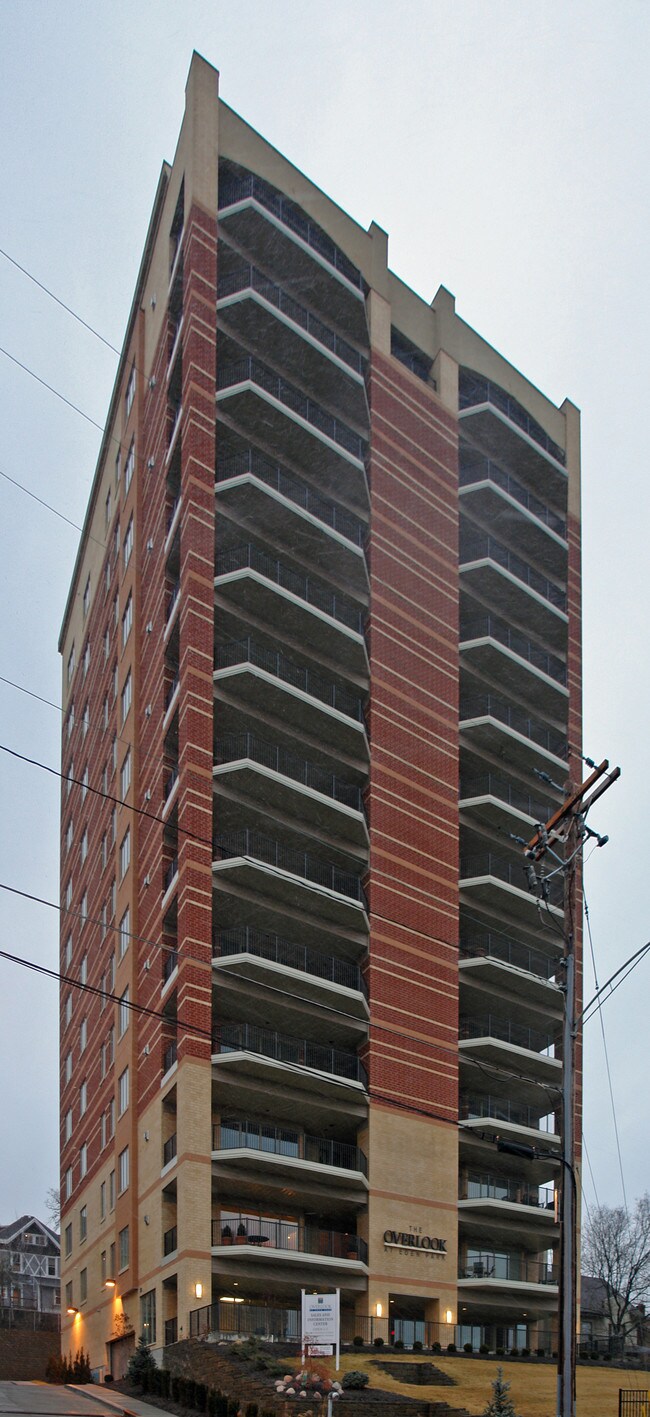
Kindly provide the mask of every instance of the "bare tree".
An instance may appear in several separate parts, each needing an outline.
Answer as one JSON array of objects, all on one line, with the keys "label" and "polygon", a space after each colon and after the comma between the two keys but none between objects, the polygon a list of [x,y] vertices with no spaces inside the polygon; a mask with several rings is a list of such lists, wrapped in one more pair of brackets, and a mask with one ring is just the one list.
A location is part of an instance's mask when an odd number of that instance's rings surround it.
[{"label": "bare tree", "polygon": [[633,1211],[629,1213],[622,1207],[611,1208],[602,1205],[593,1212],[584,1232],[582,1246],[582,1267],[585,1273],[602,1281],[605,1306],[611,1321],[612,1336],[623,1338],[635,1328],[639,1321],[639,1305],[648,1301],[650,1294],[650,1193],[637,1200]]},{"label": "bare tree", "polygon": [[61,1197],[59,1188],[50,1187],[48,1190],[45,1201],[45,1209],[48,1215],[52,1229],[58,1234],[60,1229],[61,1205]]}]

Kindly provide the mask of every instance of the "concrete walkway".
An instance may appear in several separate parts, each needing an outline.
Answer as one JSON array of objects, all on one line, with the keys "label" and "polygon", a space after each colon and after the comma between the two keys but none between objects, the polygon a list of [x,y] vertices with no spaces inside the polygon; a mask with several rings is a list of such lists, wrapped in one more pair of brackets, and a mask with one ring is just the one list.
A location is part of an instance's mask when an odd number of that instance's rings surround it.
[{"label": "concrete walkway", "polygon": [[161,1410],[135,1397],[127,1396],[119,1391],[114,1391],[111,1385],[97,1384],[77,1384],[69,1387],[69,1391],[83,1394],[85,1398],[95,1403],[106,1412],[125,1414],[125,1417],[161,1417]]}]

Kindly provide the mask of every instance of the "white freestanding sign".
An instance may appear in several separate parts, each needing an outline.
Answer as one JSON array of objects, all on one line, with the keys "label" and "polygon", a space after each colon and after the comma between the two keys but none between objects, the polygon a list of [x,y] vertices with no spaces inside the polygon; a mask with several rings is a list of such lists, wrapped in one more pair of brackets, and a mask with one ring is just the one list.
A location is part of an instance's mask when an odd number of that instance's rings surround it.
[{"label": "white freestanding sign", "polygon": [[326,1350],[329,1345],[334,1346],[336,1358],[336,1372],[339,1368],[340,1312],[340,1289],[332,1293],[319,1294],[302,1291],[302,1338],[303,1358],[307,1349]]}]

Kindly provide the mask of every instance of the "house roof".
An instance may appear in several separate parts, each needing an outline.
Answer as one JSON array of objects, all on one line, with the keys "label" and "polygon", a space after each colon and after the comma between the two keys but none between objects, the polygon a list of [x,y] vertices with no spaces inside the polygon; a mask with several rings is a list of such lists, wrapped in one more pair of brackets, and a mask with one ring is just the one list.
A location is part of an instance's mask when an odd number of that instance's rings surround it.
[{"label": "house roof", "polygon": [[6,1225],[0,1225],[0,1244],[8,1244],[26,1231],[38,1228],[50,1242],[59,1247],[60,1243],[59,1237],[53,1229],[33,1215],[24,1215]]}]

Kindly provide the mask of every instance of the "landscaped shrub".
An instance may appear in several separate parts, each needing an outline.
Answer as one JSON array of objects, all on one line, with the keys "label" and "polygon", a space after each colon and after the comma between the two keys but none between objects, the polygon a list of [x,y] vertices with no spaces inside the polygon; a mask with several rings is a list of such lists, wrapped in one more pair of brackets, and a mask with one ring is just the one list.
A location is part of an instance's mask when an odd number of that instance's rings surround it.
[{"label": "landscaped shrub", "polygon": [[457,1347],[454,1342],[450,1342],[447,1346],[447,1353],[457,1353]]},{"label": "landscaped shrub", "polygon": [[521,1350],[521,1356],[526,1358],[530,1356],[531,1351],[529,1347],[523,1347]]},{"label": "landscaped shrub", "polygon": [[51,1354],[48,1359],[46,1367],[45,1378],[48,1383],[59,1384],[65,1383],[65,1360],[58,1354]]},{"label": "landscaped shrub", "polygon": [[369,1381],[369,1374],[356,1370],[351,1370],[344,1375],[342,1382],[343,1389],[359,1390],[365,1387]]},{"label": "landscaped shrub", "polygon": [[246,1405],[245,1412],[245,1417],[258,1417],[259,1408],[257,1402],[251,1402]]},{"label": "landscaped shrub", "polygon": [[500,1356],[501,1357],[505,1355],[505,1348],[503,1347],[497,1347],[495,1351],[496,1352],[496,1356]]},{"label": "landscaped shrub", "polygon": [[172,1374],[170,1382],[170,1397],[173,1402],[180,1402],[180,1386],[181,1380],[177,1374]]},{"label": "landscaped shrub", "polygon": [[441,1345],[439,1341],[435,1341],[430,1348],[433,1353],[441,1353]]},{"label": "landscaped shrub", "polygon": [[539,1347],[535,1350],[536,1352],[536,1356],[540,1358],[545,1358],[545,1351],[544,1347]]},{"label": "landscaped shrub", "polygon": [[485,1343],[481,1343],[479,1347],[479,1352],[481,1355],[485,1355],[489,1353],[489,1345]]},{"label": "landscaped shrub", "polygon": [[468,1342],[463,1345],[463,1352],[470,1354],[473,1352],[473,1347],[472,1343]]},{"label": "landscaped shrub", "polygon": [[603,1360],[606,1362],[611,1362],[612,1358],[612,1354],[608,1352],[603,1354]]},{"label": "landscaped shrub", "polygon": [[206,1412],[208,1386],[203,1382],[195,1381],[195,1406],[198,1412]]},{"label": "landscaped shrub", "polygon": [[512,1347],[510,1351],[510,1356],[516,1357],[519,1356],[519,1349],[516,1347]]},{"label": "landscaped shrub", "polygon": [[415,1339],[412,1346],[414,1352],[422,1351],[423,1345],[421,1340]]},{"label": "landscaped shrub", "polygon": [[384,1346],[384,1339],[380,1336],[376,1336],[373,1341],[375,1347],[380,1347]]},{"label": "landscaped shrub", "polygon": [[355,1335],[352,1340],[353,1346],[358,1348],[363,1347],[364,1341],[363,1337],[360,1335]]},{"label": "landscaped shrub", "polygon": [[404,1344],[403,1340],[398,1338],[394,1340],[393,1347],[397,1350],[404,1350]]},{"label": "landscaped shrub", "polygon": [[229,1400],[227,1406],[227,1417],[238,1417],[238,1405],[237,1401],[233,1400]]},{"label": "landscaped shrub", "polygon": [[136,1348],[129,1360],[126,1376],[132,1383],[141,1385],[145,1374],[157,1367],[145,1338],[141,1335]]}]

